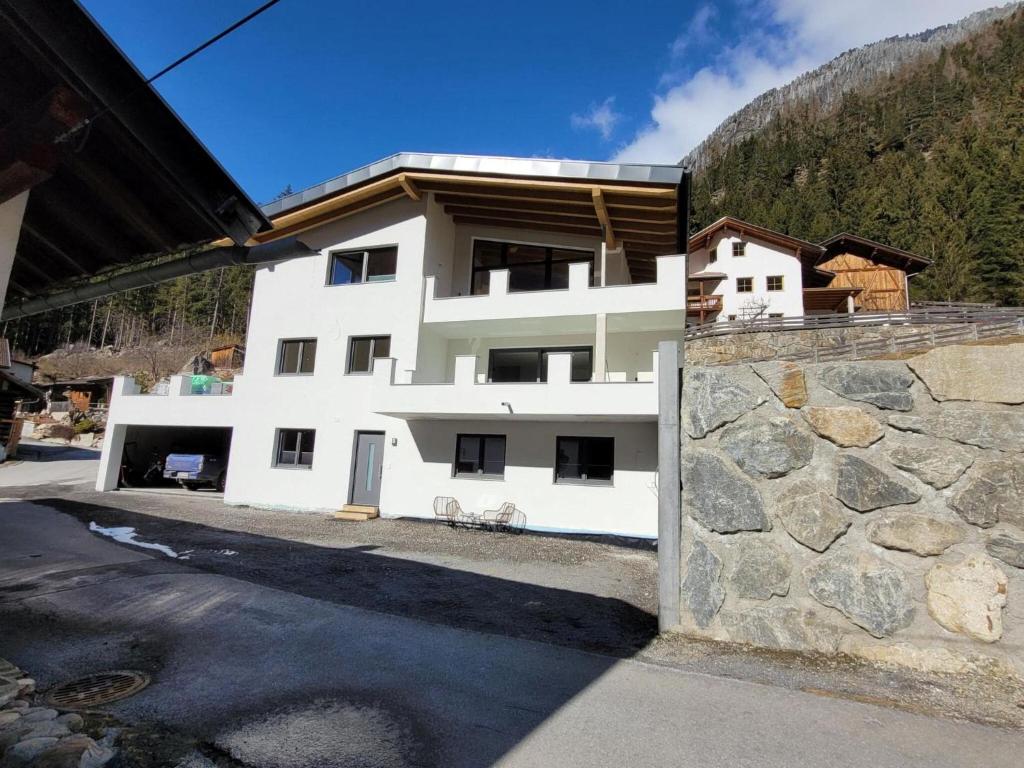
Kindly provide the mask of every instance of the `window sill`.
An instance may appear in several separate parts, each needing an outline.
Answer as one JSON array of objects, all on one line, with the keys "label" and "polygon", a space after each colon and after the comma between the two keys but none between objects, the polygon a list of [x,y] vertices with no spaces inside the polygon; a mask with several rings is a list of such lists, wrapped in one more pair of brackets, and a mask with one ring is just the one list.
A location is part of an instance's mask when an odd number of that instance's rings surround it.
[{"label": "window sill", "polygon": [[362,286],[378,284],[388,284],[397,282],[397,276],[393,276],[387,278],[375,280],[368,280],[364,282],[350,283],[326,283],[325,287],[331,288],[336,287],[345,287]]},{"label": "window sill", "polygon": [[294,470],[311,471],[312,469],[312,465],[302,465],[280,464],[272,464],[272,469]]},{"label": "window sill", "polygon": [[577,486],[599,487],[614,488],[614,481],[612,480],[605,481],[601,480],[585,480],[563,479],[556,479],[552,485]]},{"label": "window sill", "polygon": [[314,372],[277,372],[274,377],[312,377],[314,374]]},{"label": "window sill", "polygon": [[479,480],[493,482],[504,482],[504,475],[486,474],[479,474],[457,473],[452,476],[453,479],[466,480]]}]

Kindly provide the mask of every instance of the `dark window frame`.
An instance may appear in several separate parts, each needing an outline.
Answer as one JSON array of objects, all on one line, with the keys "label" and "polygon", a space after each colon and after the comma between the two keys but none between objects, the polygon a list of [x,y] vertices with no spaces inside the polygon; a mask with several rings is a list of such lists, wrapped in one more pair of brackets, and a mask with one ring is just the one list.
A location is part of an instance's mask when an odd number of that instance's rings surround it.
[{"label": "dark window frame", "polygon": [[[766,278],[766,291],[771,292],[780,292],[784,291],[784,275],[768,275]],[[772,281],[778,279],[778,288],[772,288]]]},{"label": "dark window frame", "polygon": [[581,383],[592,381],[593,375],[594,347],[586,345],[577,345],[575,346],[543,347],[501,347],[488,350],[487,383],[531,383],[529,382],[495,382],[493,376],[495,352],[517,352],[521,353],[534,352],[537,356],[537,368],[540,378],[535,379],[533,383],[542,383],[547,381],[547,371],[544,362],[544,354],[561,353],[588,352],[590,360],[590,376],[584,380],[574,380],[570,375],[570,382]]},{"label": "dark window frame", "polygon": [[[736,294],[745,293],[754,293],[754,277],[745,276],[743,277],[736,277]],[[741,281],[749,281],[749,288],[741,288]]]},{"label": "dark window frame", "polygon": [[[395,282],[397,278],[398,244],[390,244],[364,248],[342,249],[335,250],[328,253],[327,271],[325,285],[329,287],[348,285],[362,285],[387,282]],[[333,281],[335,262],[338,257],[358,255],[362,255],[361,271],[358,280],[346,282],[337,282]],[[374,252],[395,251],[395,271],[391,274],[371,280],[367,279],[368,275],[370,258]]]},{"label": "dark window frame", "polygon": [[[456,433],[455,450],[452,466],[452,477],[464,479],[484,479],[493,480],[504,479],[507,462],[507,435],[503,434],[479,433]],[[462,439],[475,438],[480,440],[477,461],[478,470],[472,472],[460,472],[458,466],[460,460]],[[484,472],[486,449],[486,440],[501,440],[502,449],[501,464],[501,473]]]},{"label": "dark window frame", "polygon": [[719,249],[717,244],[713,246],[709,246],[708,253],[708,264],[716,263],[718,258],[717,250]]},{"label": "dark window frame", "polygon": [[[362,335],[349,337],[348,348],[345,372],[346,375],[369,375],[373,373],[374,360],[390,357],[391,347],[391,334],[377,334],[375,335]],[[371,341],[368,360],[369,366],[368,370],[354,370],[352,366],[354,357],[354,346],[358,341]],[[382,339],[388,339],[388,354],[379,357],[374,354],[377,342]]]},{"label": "dark window frame", "polygon": [[732,242],[732,258],[741,258],[746,257],[746,242],[744,241]]},{"label": "dark window frame", "polygon": [[[555,443],[554,483],[568,485],[587,485],[610,486],[614,485],[615,467],[615,438],[611,436],[591,435],[557,435]],[[602,477],[594,478],[588,477],[588,473],[583,471],[583,467],[592,465],[590,461],[584,461],[584,451],[581,444],[580,477],[560,477],[561,467],[559,461],[561,453],[560,449],[563,441],[579,441],[583,444],[592,441],[611,442],[611,461],[608,479]]]},{"label": "dark window frame", "polygon": [[[279,338],[277,359],[275,370],[275,376],[312,376],[315,372],[318,342],[316,337]],[[299,351],[296,359],[298,366],[295,371],[284,371],[285,361],[285,344],[299,343]],[[313,346],[313,367],[307,371],[300,370],[306,345],[311,342]]]},{"label": "dark window frame", "polygon": [[[544,249],[545,257],[543,261],[532,262],[528,264],[545,264],[544,288],[522,291],[513,290],[509,280],[509,292],[532,292],[540,290],[551,290],[552,267],[557,264],[590,263],[588,283],[592,288],[594,284],[596,264],[596,251],[583,248],[535,243],[506,241],[474,237],[471,242],[471,269],[469,289],[470,295],[487,295],[475,292],[476,277],[478,273],[505,269],[511,271],[518,266],[527,265],[508,265],[508,250],[510,246],[523,246]],[[477,266],[476,261],[477,243],[483,243],[501,246],[500,263],[495,265]],[[587,254],[590,258],[553,258],[552,251],[569,251],[581,254]]]},{"label": "dark window frame", "polygon": [[[311,470],[313,465],[316,442],[316,429],[300,428],[277,428],[275,432],[273,463],[273,468]],[[282,461],[285,437],[290,433],[297,433],[297,438],[295,456],[295,461],[291,462]],[[303,463],[301,459],[303,451],[303,436],[312,436],[312,450],[307,452],[311,454],[309,463]]]}]

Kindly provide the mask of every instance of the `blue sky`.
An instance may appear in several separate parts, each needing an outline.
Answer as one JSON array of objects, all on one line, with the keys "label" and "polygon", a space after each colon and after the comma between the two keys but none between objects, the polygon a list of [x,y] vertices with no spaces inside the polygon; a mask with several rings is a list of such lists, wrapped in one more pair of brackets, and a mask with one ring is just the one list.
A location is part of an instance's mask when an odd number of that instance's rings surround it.
[{"label": "blue sky", "polygon": [[[159,91],[255,200],[268,201],[289,183],[296,190],[399,150],[675,162],[716,124],[756,95],[855,45],[952,21],[992,2],[983,0],[777,0],[586,2],[357,2],[336,0],[286,0],[157,82]],[[84,0],[84,5],[147,76],[257,7],[261,0]]]}]

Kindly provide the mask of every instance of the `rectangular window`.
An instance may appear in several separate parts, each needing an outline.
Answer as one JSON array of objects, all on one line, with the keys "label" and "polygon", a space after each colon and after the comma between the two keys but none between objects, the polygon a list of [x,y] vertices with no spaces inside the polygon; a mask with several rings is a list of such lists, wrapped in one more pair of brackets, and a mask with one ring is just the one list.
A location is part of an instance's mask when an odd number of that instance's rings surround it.
[{"label": "rectangular window", "polygon": [[729,314],[726,318],[730,321],[734,321],[738,318],[736,314]]},{"label": "rectangular window", "polygon": [[772,292],[783,291],[784,281],[783,276],[776,276],[767,276],[767,290]]},{"label": "rectangular window", "polygon": [[745,257],[745,250],[746,242],[732,242],[732,257]]},{"label": "rectangular window", "polygon": [[500,478],[504,477],[505,461],[506,437],[502,435],[458,434],[456,441],[456,452],[453,470],[454,477],[479,477]]},{"label": "rectangular window", "polygon": [[783,313],[769,313],[767,318],[778,319],[783,317]]},{"label": "rectangular window", "polygon": [[555,483],[575,483],[608,484],[612,482],[614,467],[614,437],[556,437],[556,458]]},{"label": "rectangular window", "polygon": [[279,429],[277,436],[277,447],[275,457],[275,466],[290,467],[310,468],[312,464],[315,439],[315,430],[295,429]]},{"label": "rectangular window", "polygon": [[553,347],[551,348],[530,348],[492,349],[489,354],[488,382],[546,382],[548,378],[548,356],[553,353],[571,353],[571,382],[589,382],[592,377],[592,347]]},{"label": "rectangular window", "polygon": [[390,246],[363,250],[336,252],[330,254],[328,285],[357,284],[371,282],[391,281],[395,278],[397,262],[397,246]]},{"label": "rectangular window", "polygon": [[373,360],[390,356],[390,336],[373,336],[371,337],[352,337],[350,340],[347,373],[370,373],[373,369]]},{"label": "rectangular window", "polygon": [[509,269],[509,292],[518,292],[568,288],[569,264],[585,262],[590,264],[590,284],[593,285],[594,253],[590,251],[564,248],[481,240],[474,240],[471,291],[473,295],[486,294],[489,290],[489,271],[499,269]]},{"label": "rectangular window", "polygon": [[314,370],[317,344],[317,339],[293,339],[280,341],[278,368],[277,374],[312,374]]},{"label": "rectangular window", "polygon": [[749,293],[753,292],[753,277],[738,277],[736,280],[736,293]]},{"label": "rectangular window", "polygon": [[708,264],[717,262],[717,246],[709,247],[708,254]]}]

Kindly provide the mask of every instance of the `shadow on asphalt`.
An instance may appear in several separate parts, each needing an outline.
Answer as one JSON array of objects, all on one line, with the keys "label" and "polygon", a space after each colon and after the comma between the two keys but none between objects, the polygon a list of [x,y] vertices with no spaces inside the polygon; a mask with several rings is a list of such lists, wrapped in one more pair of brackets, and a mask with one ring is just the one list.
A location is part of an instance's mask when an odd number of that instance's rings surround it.
[{"label": "shadow on asphalt", "polygon": [[[102,526],[133,526],[142,540],[161,543],[180,553],[191,551],[188,560],[175,561],[184,566],[330,602],[458,628],[544,642],[623,658],[633,656],[657,635],[657,616],[619,599],[525,583],[381,554],[371,545],[331,548],[143,515],[135,512],[60,498],[40,498],[33,501],[75,516],[85,525],[95,522]],[[226,548],[239,552],[239,557],[217,554]]]},{"label": "shadow on asphalt", "polygon": [[85,460],[98,461],[101,454],[99,450],[80,447],[41,443],[22,443],[17,447],[16,454],[11,460],[33,462],[80,461]]},{"label": "shadow on asphalt", "polygon": [[[492,577],[378,554],[372,545],[330,548],[235,532],[59,498],[36,498],[31,501],[74,516],[84,524],[135,527],[140,540],[165,544],[180,554],[193,549],[188,560],[164,558],[114,567],[121,577],[91,599],[111,600],[106,616],[90,621],[58,611],[52,603],[39,614],[12,594],[0,602],[14,630],[5,638],[17,657],[40,661],[42,677],[96,671],[81,667],[119,665],[145,670],[166,686],[155,686],[144,716],[193,734],[199,744],[223,744],[224,734],[273,731],[284,723],[357,715],[371,723],[388,723],[380,744],[366,744],[372,754],[384,749],[396,759],[385,766],[483,766],[497,763],[622,659],[634,655],[656,635],[656,617],[621,600]],[[158,578],[180,569],[220,575],[337,604],[474,632],[463,641],[448,640],[445,646],[421,645],[431,633],[422,630],[366,637],[374,652],[356,662],[361,672],[349,671],[352,627],[327,624],[306,640],[309,627],[281,627],[282,637],[263,636],[248,625],[267,621],[259,605],[237,602],[229,583],[217,589],[224,594],[161,589]],[[536,646],[505,647],[476,633],[532,640],[596,653],[568,658]],[[71,574],[69,584],[37,583],[34,587],[45,596],[103,574]],[[373,742],[376,724],[362,735],[351,732],[351,722],[320,723],[331,732]],[[283,661],[265,652],[292,642],[304,649]],[[131,577],[153,574],[156,579],[149,594],[140,594]],[[247,765],[275,764],[273,756],[248,755]],[[183,652],[189,658],[185,679],[178,674]],[[351,748],[343,735],[334,735],[342,752]],[[287,745],[301,734],[277,734]],[[206,670],[198,679],[192,672],[193,666]],[[210,621],[209,610],[217,610],[218,620]]]}]

